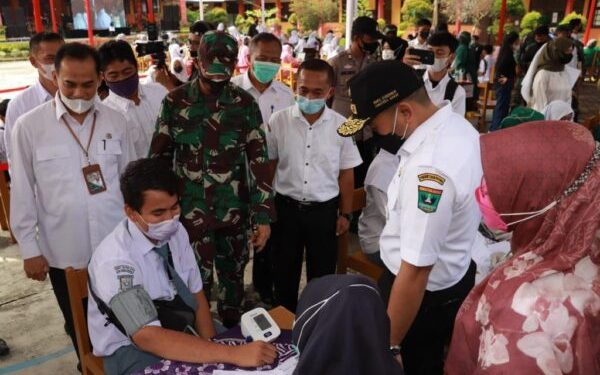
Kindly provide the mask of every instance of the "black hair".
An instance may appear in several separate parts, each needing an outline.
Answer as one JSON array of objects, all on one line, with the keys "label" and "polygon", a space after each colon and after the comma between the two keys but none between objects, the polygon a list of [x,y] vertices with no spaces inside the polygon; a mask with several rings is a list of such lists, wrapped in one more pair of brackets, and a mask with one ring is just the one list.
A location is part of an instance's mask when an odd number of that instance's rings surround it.
[{"label": "black hair", "polygon": [[263,32],[262,32],[253,37],[250,43],[250,49],[251,51],[257,47],[259,43],[275,43],[279,45],[281,51],[282,47],[281,42],[279,38],[277,38],[274,34]]},{"label": "black hair", "polygon": [[488,54],[492,54],[493,52],[493,46],[489,44],[483,46],[483,51],[484,51]]},{"label": "black hair", "polygon": [[127,61],[137,68],[138,67],[137,60],[131,47],[126,41],[111,40],[103,44],[99,47],[98,51],[100,58],[100,70],[105,71],[108,65],[115,61]]},{"label": "black hair", "polygon": [[514,54],[512,49],[512,45],[519,39],[519,35],[516,31],[512,31],[507,35],[504,36],[503,40],[502,45],[498,54],[498,58],[496,63],[498,67],[504,62],[509,61],[510,59],[514,60]]},{"label": "black hair", "polygon": [[155,190],[165,192],[172,196],[177,195],[177,178],[171,167],[163,159],[149,158],[143,158],[129,163],[120,178],[120,189],[126,205],[139,212],[144,204],[144,193],[149,190]]},{"label": "black hair", "polygon": [[65,58],[68,58],[82,61],[90,58],[94,61],[96,73],[99,74],[100,72],[100,58],[98,52],[93,48],[88,45],[76,42],[68,43],[62,46],[57,53],[55,59],[55,69],[57,73],[60,71],[60,66],[62,62]]},{"label": "black hair", "polygon": [[421,27],[426,26],[430,27],[432,26],[432,22],[430,20],[423,18],[421,19],[420,19],[415,23],[416,27]]},{"label": "black hair", "polygon": [[210,23],[203,21],[197,21],[190,27],[189,32],[196,35],[201,36],[205,33],[209,31],[214,30],[214,28]]},{"label": "black hair", "polygon": [[8,104],[10,100],[11,99],[5,99],[1,101],[0,102],[0,116],[2,116],[4,118],[6,115]]},{"label": "black hair", "polygon": [[332,66],[325,61],[320,59],[311,59],[305,61],[298,67],[297,74],[299,76],[302,70],[306,70],[322,72],[326,72],[327,74],[329,84],[333,86],[335,75],[334,71]]},{"label": "black hair", "polygon": [[30,53],[35,53],[35,52],[42,42],[59,42],[64,43],[63,38],[59,34],[52,32],[41,32],[35,34],[30,38],[29,43],[29,49]]},{"label": "black hair", "polygon": [[534,31],[534,35],[542,35],[547,36],[549,33],[549,27],[546,25],[540,25],[542,26],[538,26]]},{"label": "black hair", "polygon": [[567,33],[571,33],[572,31],[572,27],[568,24],[560,24],[562,25],[558,25],[555,30],[555,33],[563,32]]},{"label": "black hair", "polygon": [[456,38],[451,34],[447,32],[437,32],[430,35],[427,42],[430,46],[437,47],[441,47],[445,46],[449,47],[451,53],[454,53],[458,47],[458,42]]},{"label": "black hair", "polygon": [[569,26],[573,29],[578,26],[582,25],[582,22],[580,18],[574,18],[569,21]]},{"label": "black hair", "polygon": [[439,22],[436,26],[434,33],[435,32],[449,32],[449,28],[447,23],[445,22]]}]

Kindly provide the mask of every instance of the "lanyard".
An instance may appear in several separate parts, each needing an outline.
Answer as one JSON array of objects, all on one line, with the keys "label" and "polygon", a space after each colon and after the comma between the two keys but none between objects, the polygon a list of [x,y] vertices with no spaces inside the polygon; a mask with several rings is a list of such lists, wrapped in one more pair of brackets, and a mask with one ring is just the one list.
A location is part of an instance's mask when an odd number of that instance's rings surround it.
[{"label": "lanyard", "polygon": [[88,141],[87,145],[85,148],[66,120],[64,116],[62,118],[63,121],[68,130],[84,153],[88,165],[90,164],[89,155],[89,150],[94,132],[96,124],[96,113],[94,113],[94,115],[92,127],[90,135]]}]

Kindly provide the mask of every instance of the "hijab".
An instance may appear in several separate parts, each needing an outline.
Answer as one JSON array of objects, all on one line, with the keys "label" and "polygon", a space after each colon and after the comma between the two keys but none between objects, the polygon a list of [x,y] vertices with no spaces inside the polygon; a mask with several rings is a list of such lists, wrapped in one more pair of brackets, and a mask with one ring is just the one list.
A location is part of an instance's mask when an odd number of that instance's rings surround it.
[{"label": "hijab", "polygon": [[563,117],[574,114],[573,110],[569,104],[561,100],[556,100],[549,103],[545,108],[543,112],[545,120],[551,120],[560,121]]},{"label": "hijab", "polygon": [[545,70],[553,72],[563,72],[566,64],[570,62],[572,58],[572,54],[567,53],[568,48],[573,47],[573,42],[571,39],[563,37],[559,37],[547,43],[547,47],[542,53],[538,66],[538,70]]},{"label": "hijab", "polygon": [[374,283],[368,278],[358,275],[327,275],[310,282],[302,293],[298,306],[292,334],[293,343],[297,346],[300,352],[299,361],[294,374],[331,375],[377,374],[381,375],[402,374],[401,366],[392,355],[389,349],[390,335],[390,323],[384,304]]},{"label": "hijab", "polygon": [[511,246],[513,255],[472,290],[459,311],[446,364],[446,374],[504,374],[516,371],[526,374],[585,374],[600,373],[600,287],[600,238],[597,233],[600,226],[600,153],[590,132],[582,126],[573,123],[539,121],[481,136],[482,165],[491,200],[498,213],[529,212],[539,210],[558,199],[558,204],[544,215],[518,224],[514,228]]}]

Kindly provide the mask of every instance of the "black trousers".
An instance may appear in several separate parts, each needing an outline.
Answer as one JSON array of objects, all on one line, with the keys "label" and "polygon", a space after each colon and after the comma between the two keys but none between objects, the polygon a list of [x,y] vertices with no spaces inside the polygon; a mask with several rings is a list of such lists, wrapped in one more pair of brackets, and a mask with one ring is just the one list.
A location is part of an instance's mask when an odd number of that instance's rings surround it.
[{"label": "black trousers", "polygon": [[[450,341],[457,312],[468,294],[474,285],[475,281],[476,265],[472,260],[468,271],[458,283],[449,288],[434,292],[426,291],[418,313],[414,321],[401,344],[402,348],[402,358],[406,375],[443,375],[445,352],[445,347]],[[379,279],[379,285],[384,301],[387,306],[395,276],[387,269]]]},{"label": "black trousers", "polygon": [[329,274],[335,273],[337,258],[337,238],[335,234],[338,208],[338,198],[321,205],[303,207],[289,198],[277,194],[275,201],[278,220],[273,224],[272,241],[272,249],[275,298],[276,304],[282,305],[292,312],[296,311],[298,296],[298,291],[304,255],[304,250],[306,247],[306,269],[308,281]]},{"label": "black trousers", "polygon": [[[75,332],[69,297],[65,270],[51,267],[49,270],[49,276],[54,293],[65,321],[65,328],[70,337],[79,360],[79,355]],[[87,297],[83,302],[84,312],[87,317]]]},{"label": "black trousers", "polygon": [[254,251],[252,274],[252,278],[255,291],[259,293],[262,302],[269,304],[272,304],[273,300],[273,273],[272,264],[273,266],[272,257],[271,244],[272,240],[269,239],[262,250],[259,252]]}]

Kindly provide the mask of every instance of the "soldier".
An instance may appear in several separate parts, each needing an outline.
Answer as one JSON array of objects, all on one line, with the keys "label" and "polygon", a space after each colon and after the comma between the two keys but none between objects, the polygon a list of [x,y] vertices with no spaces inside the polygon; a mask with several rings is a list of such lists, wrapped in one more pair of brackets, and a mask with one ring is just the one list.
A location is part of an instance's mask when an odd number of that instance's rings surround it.
[{"label": "soldier", "polygon": [[218,273],[219,283],[218,310],[225,327],[232,327],[239,322],[243,292],[243,271],[248,260],[247,231],[250,218],[256,227],[252,240],[254,247],[261,250],[270,235],[270,223],[274,215],[273,198],[264,130],[261,127],[261,111],[252,96],[229,82],[236,63],[237,42],[226,33],[212,31],[204,34],[199,47],[199,58],[195,62],[199,77],[171,92],[164,100],[149,155],[166,159],[174,165],[179,181],[182,211],[181,221],[189,233],[192,246],[198,258],[207,296],[210,296],[213,277],[213,262]]}]

